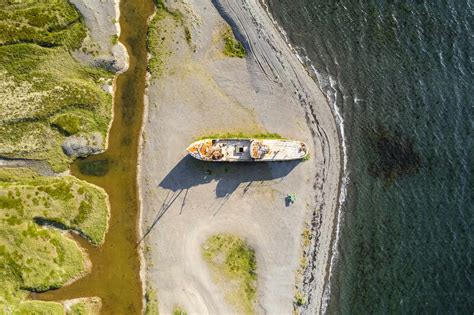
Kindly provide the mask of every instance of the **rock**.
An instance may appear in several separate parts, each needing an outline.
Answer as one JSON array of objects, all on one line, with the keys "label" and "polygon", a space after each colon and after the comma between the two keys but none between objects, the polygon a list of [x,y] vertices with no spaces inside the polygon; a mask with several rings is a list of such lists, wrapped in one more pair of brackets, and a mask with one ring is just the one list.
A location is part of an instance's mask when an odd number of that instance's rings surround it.
[{"label": "rock", "polygon": [[123,44],[119,42],[119,43],[113,46],[111,50],[115,61],[114,65],[117,73],[119,74],[124,72],[128,70],[129,64],[129,56],[126,48]]},{"label": "rock", "polygon": [[84,157],[92,154],[96,154],[104,151],[104,140],[102,134],[96,132],[91,134],[83,135],[78,135],[67,137],[62,144],[62,148],[65,154],[71,157]]}]

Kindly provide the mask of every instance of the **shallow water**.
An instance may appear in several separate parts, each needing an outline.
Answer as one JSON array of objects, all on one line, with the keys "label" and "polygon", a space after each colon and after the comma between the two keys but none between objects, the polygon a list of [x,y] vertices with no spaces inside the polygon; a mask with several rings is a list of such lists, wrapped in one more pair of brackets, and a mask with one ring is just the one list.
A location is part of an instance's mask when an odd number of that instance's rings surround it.
[{"label": "shallow water", "polygon": [[119,76],[117,80],[114,110],[114,118],[109,138],[109,146],[106,152],[74,163],[71,168],[73,175],[104,188],[109,195],[111,206],[111,217],[104,245],[99,248],[94,248],[78,237],[75,238],[86,250],[92,261],[92,272],[83,278],[63,288],[34,296],[44,300],[60,300],[90,296],[99,296],[103,302],[102,314],[140,314],[142,309],[142,291],[139,273],[140,268],[137,244],[138,196],[136,183],[139,134],[142,120],[147,58],[146,41],[147,19],[153,11],[153,0],[122,0],[120,5],[121,11],[120,23],[122,31],[120,41],[125,44],[130,56],[130,66],[127,72]]},{"label": "shallow water", "polygon": [[474,247],[472,196],[472,92],[473,80],[472,2],[468,0],[450,1],[405,1],[397,2],[379,1],[267,0],[270,10],[301,55],[309,57],[307,66],[317,69],[321,87],[335,96],[335,101],[343,116],[349,157],[349,193],[343,212],[342,235],[339,242],[327,311],[331,313],[412,313],[416,312],[459,313],[472,313],[474,309],[473,265]]}]

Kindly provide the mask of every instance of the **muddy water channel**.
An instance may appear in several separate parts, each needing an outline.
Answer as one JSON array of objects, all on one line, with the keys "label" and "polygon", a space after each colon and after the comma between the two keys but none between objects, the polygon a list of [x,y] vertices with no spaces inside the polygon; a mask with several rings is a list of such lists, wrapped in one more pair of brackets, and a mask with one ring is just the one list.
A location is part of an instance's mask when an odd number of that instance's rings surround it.
[{"label": "muddy water channel", "polygon": [[35,298],[46,300],[62,300],[90,296],[99,296],[103,301],[102,314],[139,314],[142,309],[142,290],[139,275],[140,266],[137,246],[138,196],[136,179],[139,138],[139,134],[142,121],[147,55],[146,45],[147,19],[152,13],[154,8],[152,0],[122,0],[120,5],[121,11],[120,23],[122,31],[120,40],[126,46],[130,56],[130,66],[127,72],[119,76],[116,83],[116,89],[113,124],[110,132],[108,149],[105,153],[76,161],[70,169],[73,175],[104,188],[110,197],[111,211],[111,218],[109,222],[109,230],[103,246],[99,248],[91,247],[86,241],[77,239],[86,250],[92,263],[91,273],[68,286],[36,295]]}]

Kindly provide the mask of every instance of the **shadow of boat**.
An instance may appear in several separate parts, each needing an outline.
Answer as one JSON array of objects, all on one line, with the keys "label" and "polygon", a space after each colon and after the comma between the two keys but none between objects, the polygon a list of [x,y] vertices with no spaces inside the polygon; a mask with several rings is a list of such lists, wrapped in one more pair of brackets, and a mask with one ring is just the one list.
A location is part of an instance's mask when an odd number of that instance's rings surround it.
[{"label": "shadow of boat", "polygon": [[213,216],[217,214],[233,193],[241,184],[245,184],[243,191],[244,195],[253,186],[272,185],[286,176],[299,164],[298,160],[279,162],[237,162],[233,163],[217,162],[206,162],[195,159],[188,155],[179,161],[175,166],[164,178],[158,186],[168,191],[161,206],[156,212],[155,218],[152,223],[147,229],[138,243],[139,243],[150,233],[167,211],[178,199],[182,195],[181,201],[180,214],[182,213],[187,200],[187,196],[189,189],[201,185],[217,181],[215,196],[221,200],[213,210]]},{"label": "shadow of boat", "polygon": [[216,198],[221,198],[233,193],[241,184],[247,183],[247,189],[254,183],[262,185],[270,181],[280,180],[286,176],[298,165],[300,161],[268,162],[237,162],[233,163],[215,162],[205,162],[186,156],[178,162],[175,166],[165,177],[160,183],[159,187],[176,192],[215,181],[217,182],[216,193]]}]

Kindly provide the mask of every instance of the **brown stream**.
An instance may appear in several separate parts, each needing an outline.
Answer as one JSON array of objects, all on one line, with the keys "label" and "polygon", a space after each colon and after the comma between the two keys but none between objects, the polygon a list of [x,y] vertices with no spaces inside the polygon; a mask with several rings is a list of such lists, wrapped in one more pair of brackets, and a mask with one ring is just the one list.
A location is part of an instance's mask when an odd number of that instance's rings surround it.
[{"label": "brown stream", "polygon": [[[126,46],[130,56],[130,65],[129,70],[117,78],[114,111],[114,118],[109,137],[109,146],[105,153],[76,161],[71,168],[72,174],[105,189],[109,195],[111,207],[111,218],[109,222],[109,228],[104,245],[99,248],[94,248],[78,237],[74,238],[86,249],[92,263],[91,273],[67,286],[39,294],[34,294],[33,298],[54,301],[91,296],[99,296],[103,303],[102,314],[140,314],[142,310],[142,291],[139,273],[140,268],[137,241],[138,205],[138,194],[136,181],[139,134],[142,121],[147,55],[146,44],[147,20],[154,10],[153,0],[122,0],[120,5],[121,13],[120,21],[121,29],[120,41]],[[90,166],[94,161],[109,170],[102,176],[93,176],[82,174],[79,167]]]}]

